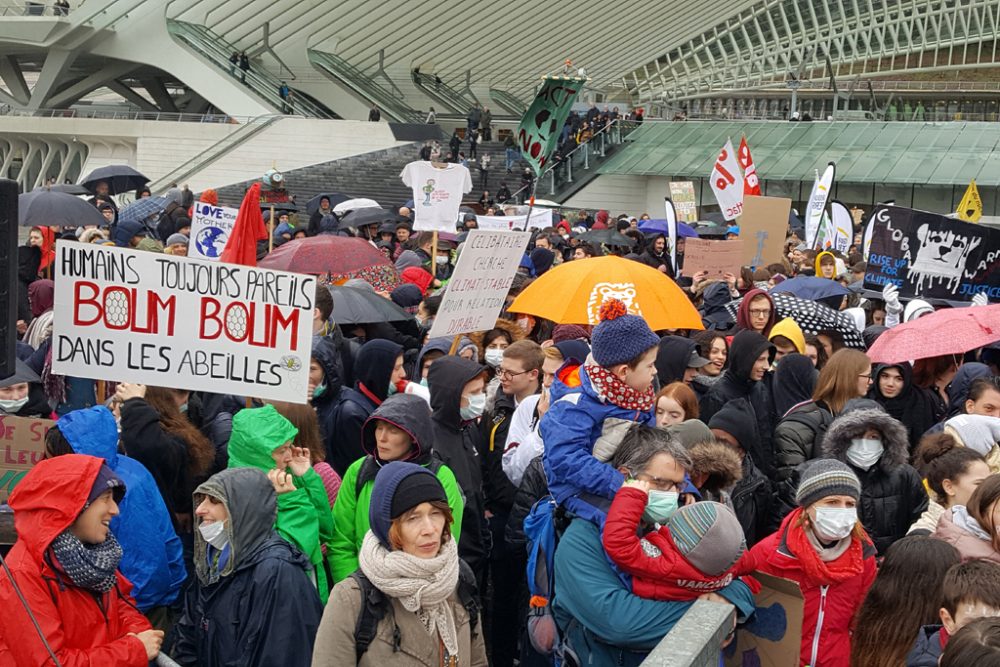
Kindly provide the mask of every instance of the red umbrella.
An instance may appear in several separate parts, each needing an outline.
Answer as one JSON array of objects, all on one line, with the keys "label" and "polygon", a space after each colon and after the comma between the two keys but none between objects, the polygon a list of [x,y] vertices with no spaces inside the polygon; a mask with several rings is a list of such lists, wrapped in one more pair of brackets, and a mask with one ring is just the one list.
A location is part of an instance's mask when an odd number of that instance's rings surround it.
[{"label": "red umbrella", "polygon": [[267,233],[259,205],[260,191],[260,183],[254,183],[246,193],[240,208],[232,231],[220,258],[222,262],[251,266],[257,266],[257,241],[267,239]]},{"label": "red umbrella", "polygon": [[872,361],[878,363],[893,363],[963,353],[1000,340],[1000,305],[977,307],[946,308],[897,326],[883,333],[867,353]]},{"label": "red umbrella", "polygon": [[363,278],[381,291],[389,291],[399,285],[399,277],[393,264],[382,252],[365,239],[322,234],[316,236],[293,240],[283,244],[261,260],[259,267],[324,276],[331,283],[338,284],[352,278]]}]

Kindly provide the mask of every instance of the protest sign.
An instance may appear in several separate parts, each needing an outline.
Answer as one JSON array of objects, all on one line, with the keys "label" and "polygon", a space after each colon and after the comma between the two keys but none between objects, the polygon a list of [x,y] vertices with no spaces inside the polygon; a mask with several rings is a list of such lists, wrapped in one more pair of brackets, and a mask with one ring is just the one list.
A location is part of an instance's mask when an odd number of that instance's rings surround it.
[{"label": "protest sign", "polygon": [[6,503],[9,495],[15,486],[27,473],[30,469],[44,457],[44,440],[46,432],[55,424],[52,420],[11,416],[0,416],[0,446],[3,450],[3,455],[0,461],[0,504]]},{"label": "protest sign", "polygon": [[743,241],[743,265],[761,267],[781,261],[791,205],[791,200],[787,198],[747,196],[744,201],[743,213],[739,220],[740,237]]},{"label": "protest sign", "polygon": [[[479,229],[488,230],[524,230],[527,214],[522,215],[504,216],[493,216],[477,215],[476,218]],[[552,210],[545,208],[532,208],[528,229],[544,229],[552,226]]]},{"label": "protest sign", "polygon": [[715,195],[725,220],[732,220],[740,216],[744,204],[743,178],[731,140],[728,140],[720,152],[714,164],[710,177],[710,185]]},{"label": "protest sign", "polygon": [[188,256],[193,258],[214,261],[218,261],[234,226],[239,209],[212,205],[201,201],[194,203],[194,213],[191,223],[191,229]]},{"label": "protest sign", "polygon": [[835,176],[835,164],[830,162],[822,175],[817,174],[806,208],[804,224],[806,237],[805,241],[810,248],[816,248],[820,247],[817,241],[820,228],[827,201],[831,193]]},{"label": "protest sign", "polygon": [[708,271],[707,279],[721,278],[723,274],[728,273],[738,276],[743,262],[743,249],[744,243],[742,239],[728,240],[714,240],[690,238],[685,241],[684,264],[684,275],[692,276],[701,271]]},{"label": "protest sign", "polygon": [[798,667],[800,660],[802,625],[804,613],[804,601],[799,585],[794,581],[756,572],[752,575],[760,582],[762,589],[754,596],[756,611],[754,619],[739,629],[733,642],[723,652],[725,667],[741,667],[745,665],[760,665],[764,667]]},{"label": "protest sign", "polygon": [[429,334],[430,338],[491,329],[499,315],[531,235],[528,231],[505,231],[471,230],[466,240]]},{"label": "protest sign", "polygon": [[58,243],[54,265],[56,278],[51,370],[60,375],[130,382],[299,403],[305,403],[311,352],[312,325],[316,280],[313,276],[87,244]]},{"label": "protest sign", "polygon": [[694,185],[692,181],[683,181],[671,182],[669,186],[670,197],[674,205],[678,221],[689,222],[698,222],[697,203]]},{"label": "protest sign", "polygon": [[933,213],[893,206],[880,206],[873,215],[870,250],[864,287],[878,292],[889,282],[896,285],[902,298],[941,299],[951,301],[970,301],[976,293],[985,292],[991,302],[1000,298],[1000,231],[986,226],[963,222]]}]

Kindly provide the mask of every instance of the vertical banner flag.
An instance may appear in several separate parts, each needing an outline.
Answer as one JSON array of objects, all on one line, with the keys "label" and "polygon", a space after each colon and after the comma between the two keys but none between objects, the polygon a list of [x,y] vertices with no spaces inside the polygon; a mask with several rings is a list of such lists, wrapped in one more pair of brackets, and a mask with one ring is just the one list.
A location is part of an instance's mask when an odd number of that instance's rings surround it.
[{"label": "vertical banner flag", "polygon": [[835,200],[831,202],[831,217],[833,229],[833,237],[832,248],[846,254],[853,240],[853,218],[848,208],[839,201]]},{"label": "vertical banner flag", "polygon": [[144,384],[299,403],[307,400],[316,278],[312,276],[90,244],[61,243],[56,246],[53,333],[51,347],[53,373],[91,379],[124,380]]},{"label": "vertical banner flag", "polygon": [[977,223],[981,218],[983,211],[982,203],[975,180],[976,179],[972,179],[962,199],[957,208],[957,212],[959,219],[968,222]]},{"label": "vertical banner flag", "polygon": [[[731,140],[727,141],[719,154],[710,175],[710,184],[721,209],[723,216],[726,220],[733,220],[741,214],[743,205],[743,180],[735,150],[733,148]],[[741,181],[737,186],[737,180]]]},{"label": "vertical banner flag", "polygon": [[877,204],[871,215],[864,229],[862,237],[862,249],[864,260],[868,262],[873,235],[876,222],[883,224],[887,222],[888,218],[886,213],[882,212],[884,206],[891,206],[895,204],[894,200],[890,200],[885,202]]},{"label": "vertical banner flag", "polygon": [[831,161],[821,176],[817,175],[805,212],[805,225],[806,243],[811,249],[820,247],[817,243],[820,226],[835,176],[835,164]]},{"label": "vertical banner flag", "polygon": [[586,78],[545,77],[541,88],[520,122],[515,133],[516,141],[522,153],[522,158],[528,162],[536,174],[540,175],[557,144],[575,99],[586,82]]},{"label": "vertical banner flag", "polygon": [[199,200],[194,205],[194,215],[191,222],[191,230],[188,257],[212,261],[218,261],[234,227],[239,210],[234,208],[213,205]]},{"label": "vertical banner flag", "polygon": [[698,222],[697,200],[693,182],[689,181],[671,181],[669,185],[670,193],[670,198],[673,203],[677,218],[680,221],[688,223]]},{"label": "vertical banner flag", "polygon": [[668,230],[668,239],[671,262],[671,266],[676,276],[678,269],[676,263],[676,244],[678,235],[677,230],[677,215],[672,201],[669,197],[665,199],[665,213]]},{"label": "vertical banner flag", "polygon": [[744,195],[762,196],[762,194],[756,170],[745,135],[741,139],[738,155],[740,165],[744,172]]}]

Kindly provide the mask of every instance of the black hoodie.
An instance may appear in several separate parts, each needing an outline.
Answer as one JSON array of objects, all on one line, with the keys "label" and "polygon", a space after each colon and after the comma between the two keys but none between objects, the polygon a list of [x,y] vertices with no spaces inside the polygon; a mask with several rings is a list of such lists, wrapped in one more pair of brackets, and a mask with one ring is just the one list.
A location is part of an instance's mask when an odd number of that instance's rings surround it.
[{"label": "black hoodie", "polygon": [[[890,416],[902,423],[907,430],[909,444],[908,453],[912,454],[924,434],[944,416],[938,410],[938,403],[928,390],[914,385],[912,379],[912,365],[906,361],[898,364],[876,364],[871,373],[872,383],[867,397],[880,404]],[[897,396],[892,398],[883,397],[879,382],[880,374],[887,369],[896,369],[903,378],[903,388]]]},{"label": "black hoodie", "polygon": [[655,361],[657,375],[661,388],[673,382],[683,381],[692,352],[696,350],[697,345],[693,340],[679,336],[664,336],[660,341]]},{"label": "black hoodie", "polygon": [[324,375],[323,384],[325,388],[319,396],[309,397],[313,407],[316,411],[326,453],[327,460],[333,460],[335,445],[335,407],[339,400],[343,385],[343,373],[341,359],[332,340],[326,337],[314,336],[312,344],[312,356],[323,370]]},{"label": "black hoodie", "polygon": [[350,465],[366,455],[362,445],[362,427],[372,412],[387,398],[390,381],[396,360],[403,352],[403,347],[390,341],[378,339],[365,343],[359,352],[354,367],[356,379],[355,388],[342,388],[332,409],[331,421],[333,425],[331,432],[335,438],[328,461],[342,478]]},{"label": "black hoodie", "polygon": [[428,373],[428,381],[431,397],[432,419],[434,438],[433,451],[452,471],[465,495],[466,504],[463,516],[462,537],[459,547],[459,554],[476,572],[480,572],[485,564],[481,535],[484,501],[482,486],[482,465],[479,455],[481,433],[476,423],[462,420],[460,410],[463,389],[467,383],[487,371],[484,367],[472,361],[455,356],[445,356],[436,360],[431,366]]},{"label": "black hoodie", "polygon": [[702,317],[703,324],[707,330],[730,331],[735,325],[735,320],[732,314],[727,310],[726,306],[733,301],[728,284],[724,282],[717,282],[704,289],[702,307],[699,309]]}]

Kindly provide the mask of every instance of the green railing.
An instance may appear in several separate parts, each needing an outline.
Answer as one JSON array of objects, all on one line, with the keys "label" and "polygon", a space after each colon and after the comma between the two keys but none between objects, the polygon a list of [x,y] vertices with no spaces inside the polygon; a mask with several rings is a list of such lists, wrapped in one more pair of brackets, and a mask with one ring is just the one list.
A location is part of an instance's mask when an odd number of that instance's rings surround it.
[{"label": "green railing", "polygon": [[330,53],[309,49],[308,56],[311,63],[323,73],[350,89],[369,102],[373,102],[387,115],[397,122],[408,123],[422,122],[426,116],[405,103],[400,94],[387,88],[344,59]]}]

